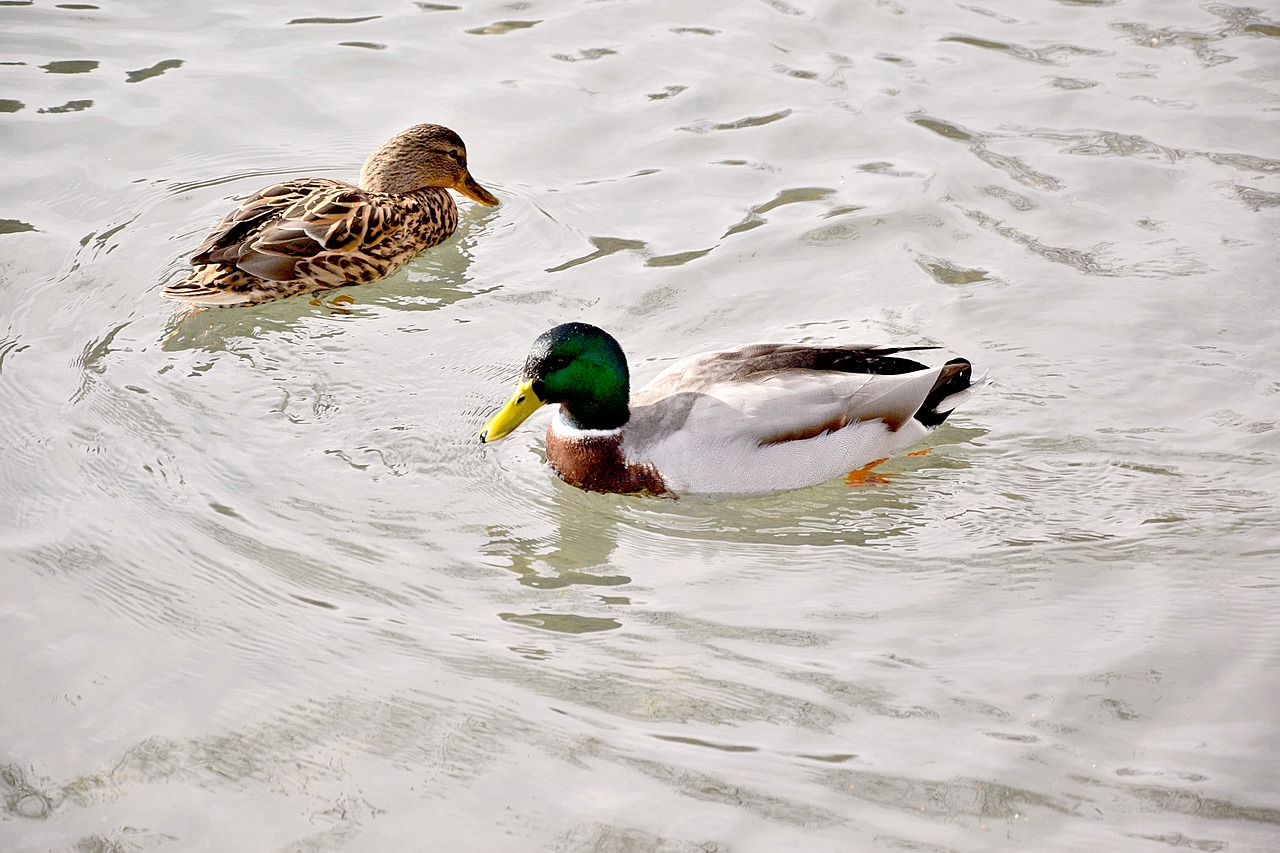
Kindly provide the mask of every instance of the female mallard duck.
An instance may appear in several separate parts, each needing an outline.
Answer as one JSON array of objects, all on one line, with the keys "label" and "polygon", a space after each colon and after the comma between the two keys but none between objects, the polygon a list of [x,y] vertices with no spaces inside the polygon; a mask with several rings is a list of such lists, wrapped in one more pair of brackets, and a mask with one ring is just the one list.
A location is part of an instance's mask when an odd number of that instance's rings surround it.
[{"label": "female mallard duck", "polygon": [[446,189],[452,189],[484,205],[497,205],[499,200],[470,177],[464,143],[454,131],[440,125],[422,124],[407,129],[379,147],[361,168],[359,187],[326,178],[300,178],[269,186],[248,198],[218,224],[190,258],[195,269],[189,277],[164,289],[163,297],[206,306],[250,305],[299,294],[380,280],[420,252],[450,237],[457,225],[457,207]]},{"label": "female mallard duck", "polygon": [[971,363],[958,357],[935,369],[894,354],[933,347],[884,347],[865,345],[823,347],[794,344],[756,344],[690,356],[676,362],[634,395],[629,395],[629,372],[625,355],[616,340],[605,331],[586,323],[568,323],[551,328],[534,342],[515,393],[479,434],[483,443],[503,439],[545,402],[561,404],[547,431],[546,456],[561,479],[583,489],[618,493],[760,492],[813,485],[858,468],[918,442],[986,384],[985,375],[973,380]]}]

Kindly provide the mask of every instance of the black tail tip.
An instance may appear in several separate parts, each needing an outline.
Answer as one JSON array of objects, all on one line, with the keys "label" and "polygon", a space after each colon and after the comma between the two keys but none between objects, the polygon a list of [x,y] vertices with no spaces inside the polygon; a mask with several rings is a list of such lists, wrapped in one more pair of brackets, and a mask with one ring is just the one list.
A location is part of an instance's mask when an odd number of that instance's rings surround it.
[{"label": "black tail tip", "polygon": [[972,382],[972,364],[965,358],[953,358],[945,363],[939,374],[938,380],[928,394],[914,417],[926,427],[931,428],[938,426],[951,414],[951,410],[937,411],[938,405],[948,397],[969,387]]},{"label": "black tail tip", "polygon": [[955,381],[956,386],[951,393],[957,390],[962,390],[970,386],[972,379],[972,364],[966,359],[958,357],[948,360],[943,367],[960,366],[960,370],[956,372],[951,376],[944,378],[944,384]]}]

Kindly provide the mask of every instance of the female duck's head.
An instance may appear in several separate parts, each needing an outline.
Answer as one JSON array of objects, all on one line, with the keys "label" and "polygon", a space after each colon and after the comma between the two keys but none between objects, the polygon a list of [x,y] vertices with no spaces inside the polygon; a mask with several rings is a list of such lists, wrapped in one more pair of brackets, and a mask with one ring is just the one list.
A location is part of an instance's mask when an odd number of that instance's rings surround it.
[{"label": "female duck's head", "polygon": [[452,189],[482,204],[495,206],[500,201],[472,177],[468,171],[466,148],[461,138],[449,128],[432,124],[420,124],[409,128],[386,142],[371,154],[361,170],[360,186],[369,191],[402,194],[425,187],[438,187]]}]

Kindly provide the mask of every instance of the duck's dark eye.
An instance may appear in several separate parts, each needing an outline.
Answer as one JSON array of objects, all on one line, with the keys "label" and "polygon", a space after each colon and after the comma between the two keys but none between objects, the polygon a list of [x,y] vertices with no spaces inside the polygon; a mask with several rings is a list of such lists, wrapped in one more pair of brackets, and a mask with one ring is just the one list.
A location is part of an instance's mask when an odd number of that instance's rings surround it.
[{"label": "duck's dark eye", "polygon": [[561,355],[552,355],[545,362],[548,372],[553,372],[561,369],[567,366],[571,362],[568,357]]}]

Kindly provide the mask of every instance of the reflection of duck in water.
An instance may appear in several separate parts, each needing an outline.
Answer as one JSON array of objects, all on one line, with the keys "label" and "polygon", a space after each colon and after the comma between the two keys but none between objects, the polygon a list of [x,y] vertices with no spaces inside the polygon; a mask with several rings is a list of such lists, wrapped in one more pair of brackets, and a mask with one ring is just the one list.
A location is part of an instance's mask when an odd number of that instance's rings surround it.
[{"label": "reflection of duck in water", "polygon": [[195,269],[188,278],[164,288],[164,297],[205,306],[247,305],[347,285],[373,282],[386,276],[415,255],[451,236],[457,225],[457,209],[448,188],[486,205],[497,205],[498,199],[469,176],[465,144],[451,129],[425,123],[410,128],[380,146],[363,165],[359,187],[326,178],[301,178],[272,185],[248,198],[218,224],[190,258]]},{"label": "reflection of duck in water", "polygon": [[534,342],[516,392],[479,434],[484,443],[505,437],[545,402],[561,404],[547,431],[546,452],[551,465],[565,482],[589,490],[612,492],[758,492],[801,487],[822,482],[913,445],[986,384],[985,375],[973,381],[971,363],[958,357],[935,369],[894,354],[931,347],[813,346],[794,344],[757,344],[691,356],[676,362],[634,395],[629,394],[629,372],[625,355],[615,338],[595,326],[570,322],[547,331]]}]

